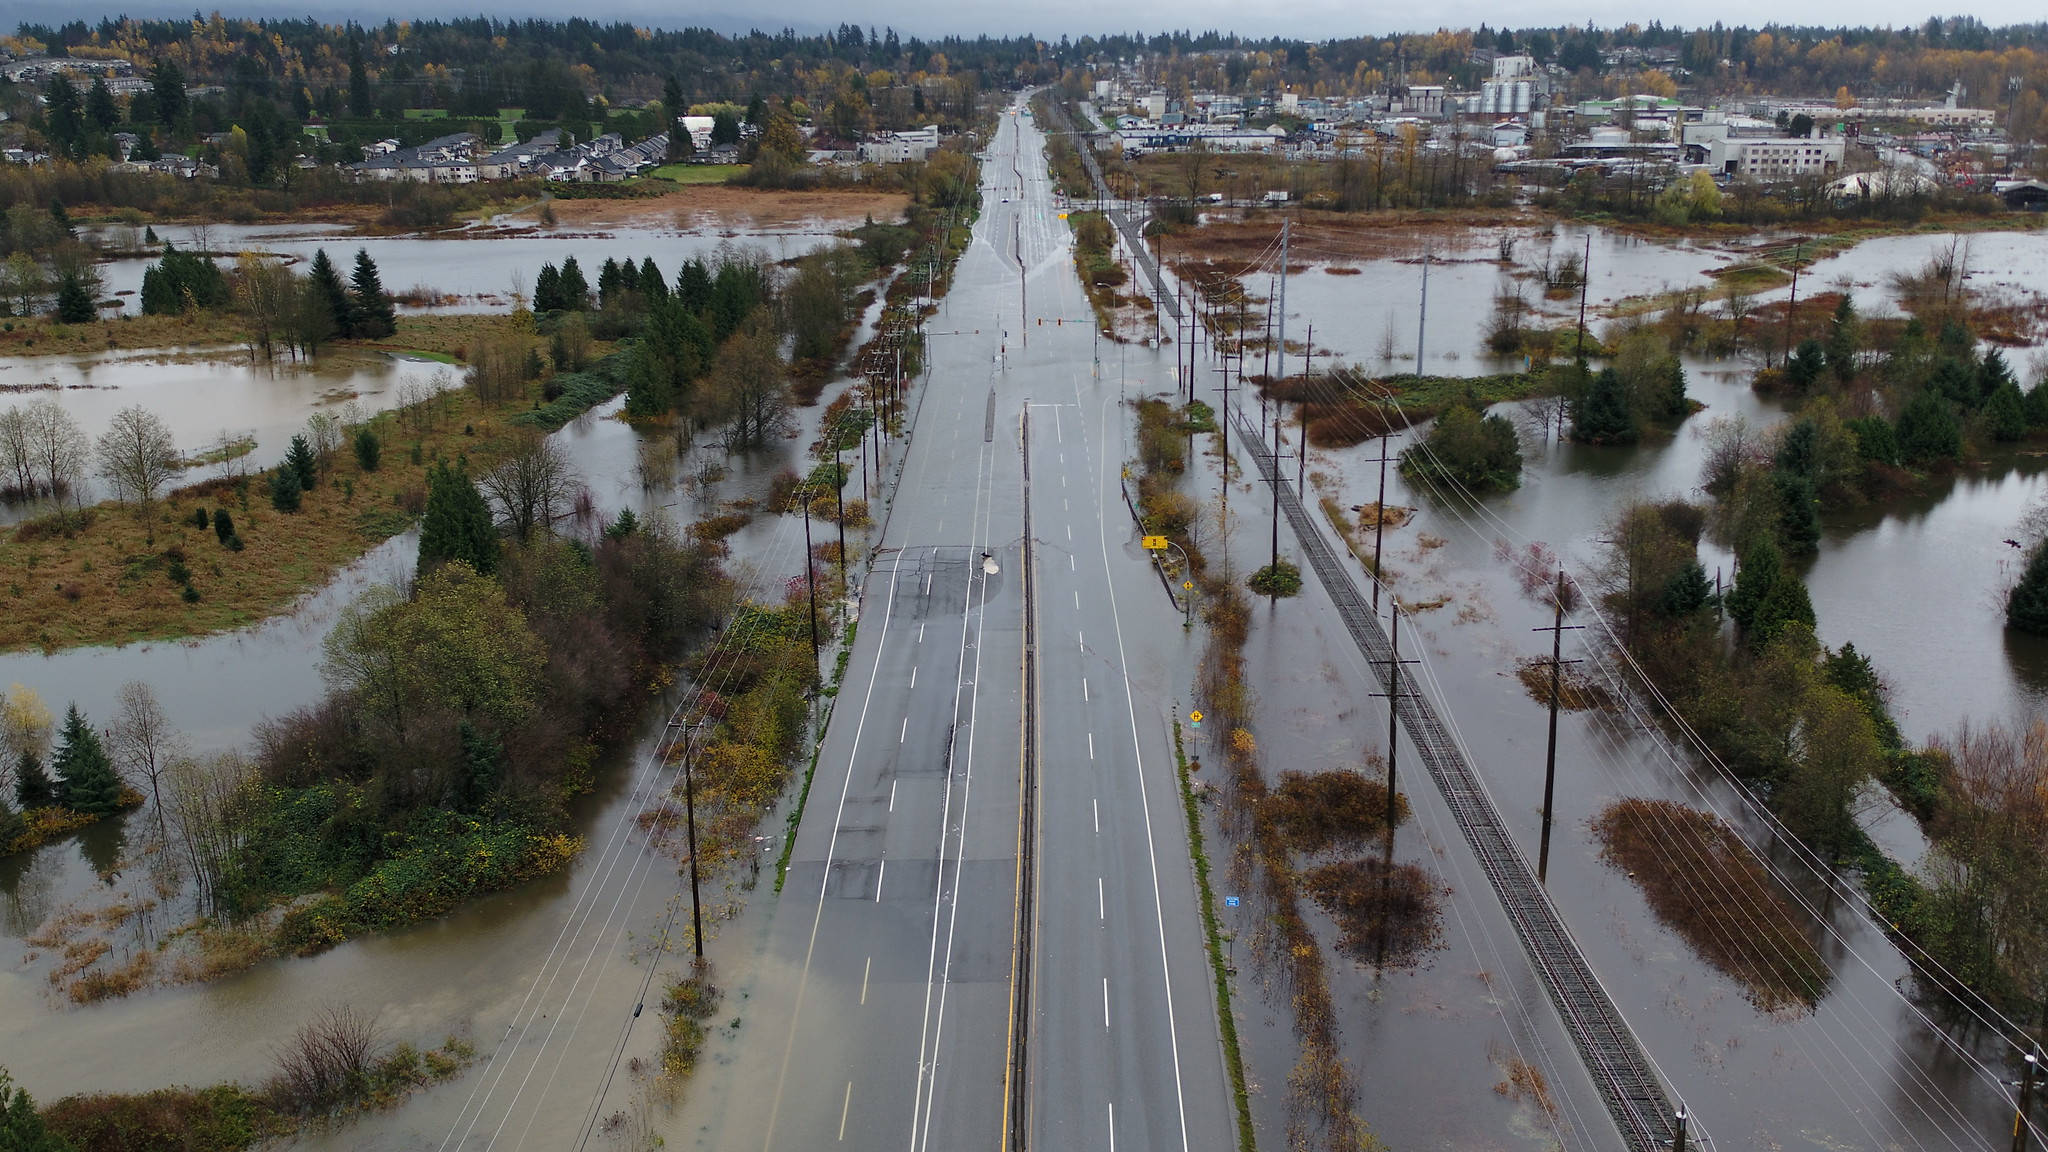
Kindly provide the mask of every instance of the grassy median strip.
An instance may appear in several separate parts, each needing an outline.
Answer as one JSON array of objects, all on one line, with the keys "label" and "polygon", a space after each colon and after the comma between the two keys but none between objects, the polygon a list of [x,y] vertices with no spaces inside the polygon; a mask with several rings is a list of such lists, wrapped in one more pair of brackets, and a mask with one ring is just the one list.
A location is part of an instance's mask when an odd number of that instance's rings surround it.
[{"label": "grassy median strip", "polygon": [[1222,948],[1221,931],[1216,913],[1208,860],[1196,796],[1193,788],[1178,719],[1174,723],[1176,762],[1181,795],[1188,826],[1190,853],[1195,869],[1208,952],[1215,981],[1218,1018],[1237,1116],[1239,1152],[1255,1152],[1256,1140],[1234,1014],[1228,972]]}]

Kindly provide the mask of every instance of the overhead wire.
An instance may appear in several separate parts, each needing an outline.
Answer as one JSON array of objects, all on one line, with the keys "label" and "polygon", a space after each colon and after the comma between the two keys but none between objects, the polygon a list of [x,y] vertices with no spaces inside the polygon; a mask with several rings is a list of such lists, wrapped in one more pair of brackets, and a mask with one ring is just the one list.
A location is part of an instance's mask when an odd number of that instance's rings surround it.
[{"label": "overhead wire", "polygon": [[[1872,964],[1832,926],[1819,911],[1811,906],[1788,877],[1783,874],[1768,857],[1760,857],[1760,862],[1771,871],[1782,887],[1797,900],[1806,911],[1832,935],[1837,939],[1847,953],[1856,957],[1858,961],[1876,975],[1880,975]],[[1978,1065],[1981,1072],[1996,1084],[2003,1084],[1995,1076],[1985,1069],[1966,1051],[1961,1049],[1959,1045],[1933,1022],[1917,1005],[1913,1005],[1908,998],[1908,1005],[1950,1048],[1967,1061]],[[1463,497],[1463,502],[1478,511],[1478,513],[1491,519],[1502,528],[1517,536],[1522,535],[1494,514],[1468,490],[1463,489],[1462,485],[1457,485]],[[1759,813],[1766,818],[1776,830],[1781,841],[1787,841],[1801,859],[1811,867],[1813,863],[1806,853],[1799,850],[1804,847],[1766,811]],[[1717,759],[1713,763],[1734,787],[1738,795],[1742,796],[1754,809],[1757,805],[1755,798]],[[1600,620],[1603,628],[1609,633],[1610,639],[1629,661],[1634,666],[1633,658],[1620,646],[1618,636],[1614,635],[1611,623],[1594,608],[1595,618]],[[1961,1115],[1945,1097],[1937,1092],[1932,1095],[1949,1107],[1953,1117],[1961,1121]],[[1831,888],[1838,888],[1838,882],[1833,875],[1832,870],[1828,870],[1821,877],[1823,881],[1829,883]],[[1618,687],[1617,698],[1628,702],[1634,712],[1633,701],[1624,688]],[[1645,731],[1655,732],[1654,725],[1646,718],[1637,713],[1639,720],[1643,725]],[[1708,804],[1710,812],[1715,810],[1715,805],[1704,793],[1700,793],[1701,802]],[[1386,402],[1392,402],[1398,409],[1399,401],[1392,394],[1383,392]],[[1658,745],[1667,757],[1671,756],[1669,746],[1659,741]],[[1453,508],[1453,513],[1470,527],[1471,523]],[[1711,749],[1704,749],[1703,741],[1699,741],[1702,750],[1707,756],[1712,757]],[[1664,705],[1668,711],[1675,715],[1675,709],[1671,709],[1667,700]],[[1917,1072],[1909,1060],[1905,1066]],[[1638,665],[1636,669],[1639,676],[1645,675]],[[1455,479],[1448,481],[1456,486]],[[1425,443],[1422,450],[1428,451]],[[1920,1106],[1916,1096],[1916,1107]],[[1898,989],[1893,988],[1894,993],[1898,993]],[[1698,738],[1695,733],[1694,738],[1697,742]],[[1604,666],[1596,663],[1596,667]],[[1698,786],[1692,785],[1696,791]]]}]

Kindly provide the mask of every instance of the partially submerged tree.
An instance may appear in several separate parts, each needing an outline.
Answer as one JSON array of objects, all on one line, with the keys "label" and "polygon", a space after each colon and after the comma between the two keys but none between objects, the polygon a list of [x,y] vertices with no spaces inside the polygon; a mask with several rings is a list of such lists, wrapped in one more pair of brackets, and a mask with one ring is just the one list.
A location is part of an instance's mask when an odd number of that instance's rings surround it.
[{"label": "partially submerged tree", "polygon": [[97,444],[100,474],[109,484],[118,498],[148,504],[184,467],[168,426],[155,414],[138,405],[124,408],[113,417],[108,431],[100,437]]}]

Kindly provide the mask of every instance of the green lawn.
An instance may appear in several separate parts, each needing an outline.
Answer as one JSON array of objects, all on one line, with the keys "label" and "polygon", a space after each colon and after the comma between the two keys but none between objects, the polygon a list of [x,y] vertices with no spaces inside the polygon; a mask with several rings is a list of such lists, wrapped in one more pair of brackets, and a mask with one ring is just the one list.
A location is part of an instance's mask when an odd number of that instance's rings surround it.
[{"label": "green lawn", "polygon": [[657,168],[648,174],[655,178],[665,179],[682,184],[707,184],[722,183],[745,169],[745,165],[714,165],[672,164]]}]

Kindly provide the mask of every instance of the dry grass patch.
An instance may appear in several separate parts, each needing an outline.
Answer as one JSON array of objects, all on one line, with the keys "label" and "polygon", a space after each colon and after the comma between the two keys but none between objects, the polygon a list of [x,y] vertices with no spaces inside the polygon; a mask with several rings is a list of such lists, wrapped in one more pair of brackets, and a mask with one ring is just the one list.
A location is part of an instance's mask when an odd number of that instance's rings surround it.
[{"label": "dry grass patch", "polygon": [[[279,612],[376,544],[410,526],[424,501],[427,467],[437,458],[466,459],[473,475],[530,434],[506,422],[531,404],[529,396],[486,407],[465,392],[450,392],[439,401],[446,408],[430,428],[386,414],[371,423],[385,445],[380,469],[365,473],[347,448],[334,453],[298,513],[273,510],[264,477],[251,477],[245,486],[221,479],[195,484],[145,508],[103,504],[84,529],[69,535],[23,526],[0,540],[0,650],[54,649],[201,635],[242,627]],[[192,518],[198,508],[229,509],[244,550],[234,551]],[[186,574],[199,599],[186,601],[179,572]]]},{"label": "dry grass patch", "polygon": [[[1290,850],[1309,854],[1333,847],[1353,846],[1386,833],[1387,791],[1385,784],[1355,771],[1341,770],[1311,774],[1292,771],[1282,773],[1279,785],[1265,801],[1266,813],[1276,822]],[[1406,820],[1410,811],[1405,797],[1398,794],[1394,797],[1394,816],[1396,825]]]},{"label": "dry grass patch", "polygon": [[1715,816],[1667,800],[1628,798],[1606,807],[1592,826],[1603,847],[1602,857],[1627,872],[1642,890],[1658,919],[1678,933],[1702,959],[1741,985],[1752,1004],[1766,1012],[1811,1010],[1825,993],[1833,973],[1800,928],[1793,905],[1734,831]]},{"label": "dry grass patch", "polygon": [[1393,968],[1417,963],[1425,953],[1442,944],[1441,913],[1436,886],[1420,866],[1366,858],[1321,865],[1303,875],[1305,890],[1337,921],[1340,931],[1339,950],[1357,959]]}]

